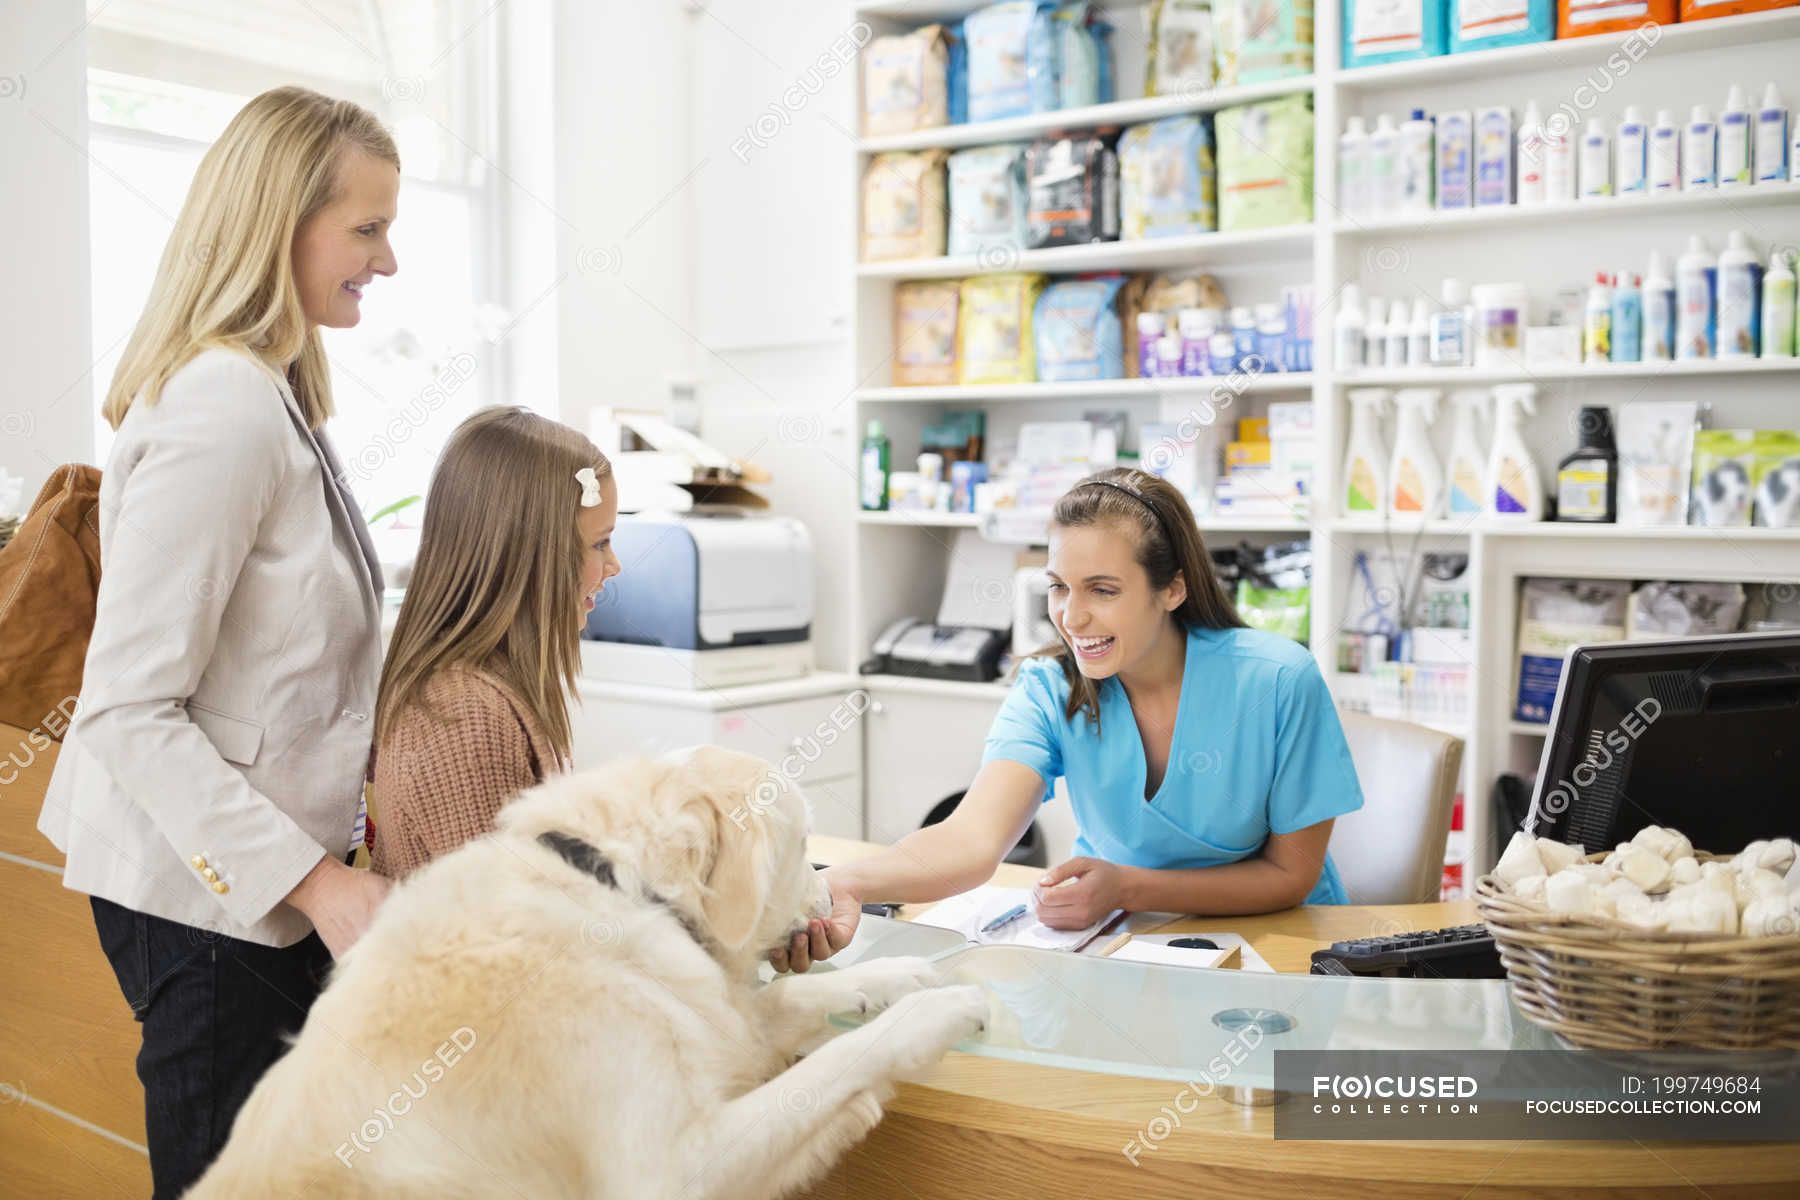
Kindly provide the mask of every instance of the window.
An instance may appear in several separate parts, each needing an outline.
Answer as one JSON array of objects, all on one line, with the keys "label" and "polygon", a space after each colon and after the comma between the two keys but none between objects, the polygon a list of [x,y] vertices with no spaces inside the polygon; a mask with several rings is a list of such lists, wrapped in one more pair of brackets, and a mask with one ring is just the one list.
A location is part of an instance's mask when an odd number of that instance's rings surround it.
[{"label": "window", "polygon": [[[178,0],[116,0],[90,6],[89,109],[93,343],[98,359],[91,382],[98,405],[144,303],[158,263],[201,155],[244,102],[262,90],[291,82],[363,103],[378,113],[397,137],[403,169],[398,218],[391,234],[400,272],[373,284],[356,329],[324,331],[337,413],[328,427],[365,513],[426,489],[433,463],[448,433],[463,417],[499,392],[495,347],[507,319],[496,303],[495,172],[476,147],[490,144],[496,93],[490,13],[462,0],[247,0],[227,5],[194,6]],[[104,463],[113,432],[100,420],[96,460]]]}]

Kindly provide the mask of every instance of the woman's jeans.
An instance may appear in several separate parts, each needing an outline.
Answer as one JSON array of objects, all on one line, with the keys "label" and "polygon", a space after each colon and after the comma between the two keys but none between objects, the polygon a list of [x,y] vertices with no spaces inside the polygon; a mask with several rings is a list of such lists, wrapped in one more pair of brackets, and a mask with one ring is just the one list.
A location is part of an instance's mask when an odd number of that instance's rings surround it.
[{"label": "woman's jeans", "polygon": [[156,1200],[174,1200],[203,1174],[228,1139],[233,1121],[258,1080],[287,1047],[287,1037],[300,1029],[331,965],[331,956],[315,932],[291,947],[277,949],[143,914],[96,897],[90,897],[99,939],[134,1015],[144,1028],[136,1070],[144,1088],[147,1137]]}]

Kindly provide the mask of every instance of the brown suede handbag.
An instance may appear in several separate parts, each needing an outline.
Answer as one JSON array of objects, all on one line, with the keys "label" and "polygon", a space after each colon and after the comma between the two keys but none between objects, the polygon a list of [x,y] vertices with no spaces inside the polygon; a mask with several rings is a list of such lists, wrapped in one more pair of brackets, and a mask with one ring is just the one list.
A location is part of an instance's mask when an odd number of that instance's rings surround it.
[{"label": "brown suede handbag", "polygon": [[84,464],[67,464],[54,470],[11,540],[0,551],[0,722],[27,729],[42,728],[60,742],[81,687],[85,658],[96,615],[96,601],[101,572],[99,525],[100,469]]}]

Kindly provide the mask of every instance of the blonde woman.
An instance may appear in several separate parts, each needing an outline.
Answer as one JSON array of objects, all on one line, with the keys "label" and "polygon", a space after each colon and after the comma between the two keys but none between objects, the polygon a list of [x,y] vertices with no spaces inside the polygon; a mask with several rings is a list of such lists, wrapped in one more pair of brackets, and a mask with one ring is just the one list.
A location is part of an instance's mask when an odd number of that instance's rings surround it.
[{"label": "blonde woman", "polygon": [[155,1197],[176,1197],[206,1169],[253,1085],[303,1022],[331,960],[358,939],[387,890],[385,879],[350,867],[380,666],[380,568],[323,426],[333,404],[319,328],[355,326],[364,286],[397,270],[387,233],[396,216],[399,159],[391,137],[367,110],[298,88],[277,88],[247,103],[202,160],[103,405],[116,435],[99,497],[102,576],[77,717],[49,787],[39,827],[65,854],[64,886],[90,894],[100,943],[143,1030],[139,1058]]},{"label": "blonde woman", "polygon": [[618,511],[617,486],[605,456],[578,432],[521,408],[495,408],[476,413],[455,430],[433,472],[417,560],[389,649],[377,704],[373,860],[374,870],[399,878],[493,827],[498,810],[513,795],[567,766],[571,740],[568,710],[579,667],[579,631],[605,583],[621,569],[610,542]]}]

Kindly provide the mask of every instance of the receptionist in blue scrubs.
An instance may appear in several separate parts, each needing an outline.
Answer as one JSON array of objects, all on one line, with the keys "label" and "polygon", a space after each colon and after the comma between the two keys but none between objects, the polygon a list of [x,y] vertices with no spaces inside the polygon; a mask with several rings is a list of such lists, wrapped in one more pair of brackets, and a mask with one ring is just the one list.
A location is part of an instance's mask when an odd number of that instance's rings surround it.
[{"label": "receptionist in blue scrubs", "polygon": [[1117,909],[1226,915],[1263,913],[1301,904],[1346,903],[1344,890],[1326,849],[1334,818],[1362,807],[1360,788],[1332,698],[1309,650],[1284,636],[1246,628],[1215,575],[1190,509],[1175,487],[1146,472],[1121,467],[1092,475],[1058,499],[1049,531],[1049,614],[1060,640],[1024,663],[988,735],[981,769],[954,813],[872,856],[828,870],[834,912],[771,957],[777,968],[799,970],[849,944],[865,901],[934,901],[985,883],[1063,777],[1079,831],[1073,857],[1043,874],[1036,890],[1038,919],[1053,928],[1080,929]]}]

